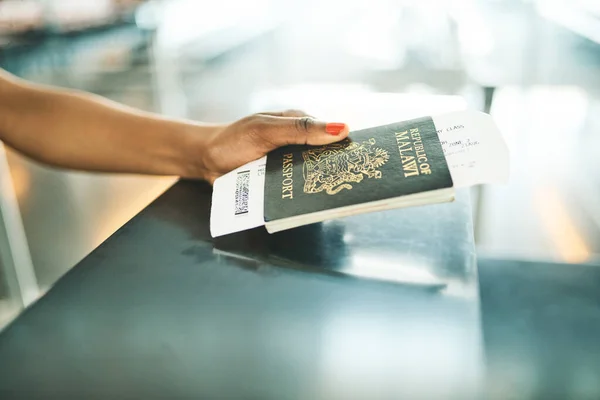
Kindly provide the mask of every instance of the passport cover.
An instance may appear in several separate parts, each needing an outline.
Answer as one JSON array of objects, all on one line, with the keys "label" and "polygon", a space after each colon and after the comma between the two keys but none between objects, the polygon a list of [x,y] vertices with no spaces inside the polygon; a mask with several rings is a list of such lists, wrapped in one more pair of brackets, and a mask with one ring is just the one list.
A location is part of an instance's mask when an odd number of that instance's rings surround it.
[{"label": "passport cover", "polygon": [[423,117],[410,120],[352,132],[342,141],[324,146],[292,145],[279,148],[268,154],[266,163],[264,215],[266,222],[322,211],[440,189],[452,188],[453,183],[444,153],[432,117]]}]

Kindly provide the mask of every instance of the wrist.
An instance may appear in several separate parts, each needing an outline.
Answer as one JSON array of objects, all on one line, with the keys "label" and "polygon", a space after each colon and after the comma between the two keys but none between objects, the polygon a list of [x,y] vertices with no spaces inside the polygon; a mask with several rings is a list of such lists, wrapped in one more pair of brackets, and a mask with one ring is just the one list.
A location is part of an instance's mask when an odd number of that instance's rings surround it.
[{"label": "wrist", "polygon": [[181,177],[185,178],[205,180],[210,180],[211,175],[210,158],[211,141],[217,131],[223,128],[223,125],[217,124],[204,124],[200,125],[196,124],[192,124],[186,130],[183,145],[181,161],[182,163],[181,167],[182,171]]}]

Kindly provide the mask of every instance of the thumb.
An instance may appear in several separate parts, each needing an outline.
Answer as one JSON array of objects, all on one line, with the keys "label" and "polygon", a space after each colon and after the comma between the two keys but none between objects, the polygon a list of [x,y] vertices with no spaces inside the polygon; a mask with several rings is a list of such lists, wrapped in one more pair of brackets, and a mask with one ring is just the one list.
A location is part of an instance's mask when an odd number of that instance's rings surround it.
[{"label": "thumb", "polygon": [[265,132],[269,142],[279,146],[294,144],[323,145],[333,143],[348,137],[349,129],[345,123],[335,122],[327,122],[306,116],[302,117],[269,117],[271,120]]}]

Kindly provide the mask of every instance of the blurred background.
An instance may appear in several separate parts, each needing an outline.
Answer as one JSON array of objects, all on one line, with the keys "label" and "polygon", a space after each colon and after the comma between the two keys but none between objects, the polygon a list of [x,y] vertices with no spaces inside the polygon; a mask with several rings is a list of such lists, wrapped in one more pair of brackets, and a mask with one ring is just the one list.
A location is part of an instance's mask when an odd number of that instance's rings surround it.
[{"label": "blurred background", "polygon": [[[29,80],[90,91],[132,106],[174,116],[210,121],[233,121],[281,99],[320,98],[335,93],[347,97],[363,97],[375,93],[458,96],[472,108],[491,112],[511,148],[512,175],[510,185],[473,189],[476,245],[481,258],[558,263],[568,265],[598,264],[600,249],[600,5],[597,0],[263,0],[156,0],[152,1],[100,0],[0,0],[0,67]],[[172,179],[75,173],[45,168],[6,149],[0,160],[2,183],[2,211],[0,297],[0,325],[54,284],[56,280],[173,183]]]}]

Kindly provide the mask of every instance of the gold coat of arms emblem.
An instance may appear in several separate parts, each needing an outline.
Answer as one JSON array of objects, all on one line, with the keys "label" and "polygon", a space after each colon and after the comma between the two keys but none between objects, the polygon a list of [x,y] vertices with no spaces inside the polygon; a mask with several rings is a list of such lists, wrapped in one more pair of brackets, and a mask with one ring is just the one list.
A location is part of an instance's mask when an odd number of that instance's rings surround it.
[{"label": "gold coat of arms emblem", "polygon": [[379,179],[383,176],[378,169],[390,159],[387,151],[375,146],[376,142],[374,137],[360,143],[348,140],[308,150],[302,153],[303,159],[304,193],[318,193],[324,191],[330,195],[335,195],[344,189],[352,190],[352,183],[360,183],[364,177]]}]

